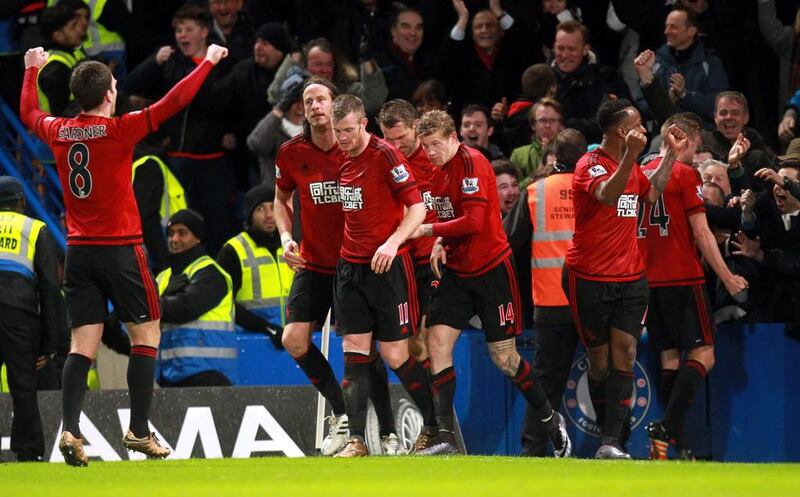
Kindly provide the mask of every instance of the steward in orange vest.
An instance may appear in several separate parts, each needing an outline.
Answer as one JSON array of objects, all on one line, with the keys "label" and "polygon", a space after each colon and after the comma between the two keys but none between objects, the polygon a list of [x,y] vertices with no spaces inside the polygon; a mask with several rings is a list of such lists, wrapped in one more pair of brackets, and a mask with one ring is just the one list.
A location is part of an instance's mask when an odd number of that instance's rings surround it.
[{"label": "steward in orange vest", "polygon": [[[574,129],[567,129],[560,132],[555,139],[556,167],[554,174],[529,185],[520,195],[519,200],[504,219],[504,227],[513,252],[518,257],[529,256],[531,270],[535,351],[533,367],[554,409],[560,405],[578,341],[567,299],[562,288],[562,266],[574,229],[574,215],[572,181],[575,164],[586,151],[586,143],[582,134]],[[535,413],[527,410],[522,435],[523,456],[545,456],[548,436],[539,428]]]}]

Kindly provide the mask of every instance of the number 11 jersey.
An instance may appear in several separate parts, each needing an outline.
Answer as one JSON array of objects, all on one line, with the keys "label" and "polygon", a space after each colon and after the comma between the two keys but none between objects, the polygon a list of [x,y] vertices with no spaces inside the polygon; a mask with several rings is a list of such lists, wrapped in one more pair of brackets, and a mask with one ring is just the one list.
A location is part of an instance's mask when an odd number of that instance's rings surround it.
[{"label": "number 11 jersey", "polygon": [[132,186],[132,157],[135,144],[156,128],[150,121],[149,108],[114,118],[81,114],[73,118],[40,117],[32,128],[37,136],[49,145],[54,155],[59,177],[63,188],[68,234],[67,241],[68,245],[125,245],[142,243],[141,222]]}]

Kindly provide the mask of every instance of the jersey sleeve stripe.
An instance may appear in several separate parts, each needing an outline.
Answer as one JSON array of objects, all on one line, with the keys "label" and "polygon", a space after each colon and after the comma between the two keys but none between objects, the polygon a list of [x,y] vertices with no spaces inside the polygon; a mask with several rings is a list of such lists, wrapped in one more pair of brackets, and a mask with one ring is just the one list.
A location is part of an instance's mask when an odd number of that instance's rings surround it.
[{"label": "jersey sleeve stripe", "polygon": [[152,116],[150,111],[150,107],[149,106],[144,108],[145,119],[148,127],[148,131],[152,134],[155,130],[156,132],[157,126],[153,123],[152,119]]},{"label": "jersey sleeve stripe", "polygon": [[374,141],[375,148],[382,154],[391,167],[397,166],[397,157],[393,150],[391,150],[387,144],[376,141]]},{"label": "jersey sleeve stripe", "polygon": [[604,179],[605,178],[597,177],[599,178],[595,178],[589,183],[587,191],[593,196],[596,188],[599,187],[599,183],[596,183],[600,180]]},{"label": "jersey sleeve stripe", "polygon": [[705,212],[705,207],[702,205],[697,205],[685,211],[687,215],[692,215],[692,214]]},{"label": "jersey sleeve stripe", "polygon": [[466,148],[459,149],[459,154],[463,162],[465,174],[468,176],[472,176],[474,167],[472,156]]},{"label": "jersey sleeve stripe", "polygon": [[400,193],[412,187],[416,187],[416,182],[409,182],[396,190],[395,189],[396,193]]}]

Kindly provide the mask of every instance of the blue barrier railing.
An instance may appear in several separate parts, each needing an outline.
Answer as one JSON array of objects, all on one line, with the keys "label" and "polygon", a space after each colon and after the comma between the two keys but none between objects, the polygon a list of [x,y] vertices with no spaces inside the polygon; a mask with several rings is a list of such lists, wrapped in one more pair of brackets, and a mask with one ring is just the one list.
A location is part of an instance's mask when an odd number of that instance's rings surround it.
[{"label": "blue barrier railing", "polygon": [[66,238],[63,225],[60,221],[64,213],[63,192],[56,172],[53,166],[53,155],[45,144],[29,133],[8,105],[0,99],[0,167],[5,173],[15,177],[22,183],[29,210],[38,218],[47,224],[54,239],[63,251],[66,246]]},{"label": "blue barrier railing", "polygon": [[65,251],[66,243],[66,238],[61,227],[61,223],[53,219],[48,211],[39,200],[39,195],[30,186],[26,179],[20,174],[13,161],[5,150],[0,150],[0,165],[6,174],[13,176],[19,180],[23,187],[24,194],[27,200],[27,206],[33,212],[34,216],[44,222],[48,227],[51,235],[61,249]]},{"label": "blue barrier railing", "polygon": [[[784,325],[775,323],[737,324],[719,325],[716,337],[716,365],[709,375],[706,387],[695,393],[693,402],[686,416],[686,428],[693,452],[697,457],[719,461],[757,462],[800,461],[800,425],[795,421],[800,408],[800,378],[796,366],[800,351],[800,341],[787,337]],[[491,362],[482,330],[465,330],[457,341],[454,350],[454,366],[457,375],[455,404],[467,449],[474,454],[516,455],[521,451],[520,437],[526,404],[523,397]],[[264,334],[237,333],[239,348],[238,366],[240,385],[308,385],[308,379],[286,352],[276,350]],[[648,457],[648,439],[644,428],[648,422],[659,418],[663,413],[663,399],[658,399],[659,352],[645,334],[640,344],[634,372],[636,393],[631,416],[632,434],[627,448],[634,457],[644,459]],[[566,387],[562,404],[576,457],[592,457],[599,444],[598,434],[594,427],[595,415],[588,392],[584,349],[579,345]],[[332,335],[328,358],[338,379],[343,375],[343,355],[340,336]],[[518,344],[520,355],[533,360],[532,330],[526,330]],[[317,333],[312,337],[315,344],[319,345],[321,336]]]}]

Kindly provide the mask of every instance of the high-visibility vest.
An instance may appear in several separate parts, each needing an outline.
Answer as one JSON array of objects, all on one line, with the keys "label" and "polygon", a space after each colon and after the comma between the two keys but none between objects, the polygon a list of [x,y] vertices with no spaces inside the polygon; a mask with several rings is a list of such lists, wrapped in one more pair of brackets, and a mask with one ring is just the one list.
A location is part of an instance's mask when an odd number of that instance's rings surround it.
[{"label": "high-visibility vest", "polygon": [[565,256],[574,231],[574,213],[572,184],[573,174],[555,174],[527,186],[529,212],[534,228],[532,237],[531,260],[532,293],[535,306],[567,306],[568,302],[562,288],[561,277]]},{"label": "high-visibility vest", "polygon": [[102,14],[107,0],[84,0],[89,6],[91,16],[89,26],[87,40],[84,42],[83,47],[87,54],[91,56],[106,52],[121,51],[125,51],[125,42],[121,35],[116,32],[111,31],[101,24],[98,21]]},{"label": "high-visibility vest", "polygon": [[156,155],[146,155],[133,162],[132,167],[132,181],[135,177],[137,168],[142,164],[150,160],[156,161],[161,171],[163,179],[163,192],[161,204],[159,211],[162,227],[166,228],[170,217],[177,211],[188,208],[183,187],[163,160]]},{"label": "high-visibility vest", "polygon": [[[51,111],[49,99],[43,91],[39,82],[39,77],[43,72],[46,66],[54,62],[58,62],[64,65],[71,71],[78,63],[86,58],[85,53],[79,48],[70,53],[58,50],[48,51],[48,57],[46,62],[40,69],[37,76],[37,89],[39,100],[40,108],[43,112],[50,113]],[[70,102],[74,100],[74,96],[70,91],[69,100]]]},{"label": "high-visibility vest", "polygon": [[[88,36],[83,45],[85,52],[92,56],[105,52],[116,51],[125,51],[125,46],[124,38],[116,32],[111,31],[97,21],[102,15],[107,0],[82,0],[88,5],[90,13]],[[47,5],[52,6],[56,4],[59,0],[48,0]]]},{"label": "high-visibility vest", "polygon": [[235,297],[236,302],[252,312],[260,315],[272,323],[279,324],[284,324],[285,318],[285,300],[288,298],[294,273],[284,260],[282,247],[277,250],[277,261],[268,248],[258,246],[246,231],[225,242],[234,249],[239,259],[242,276],[242,284]]},{"label": "high-visibility vest", "polygon": [[0,271],[13,272],[18,273],[30,279],[35,281],[34,260],[36,243],[39,235],[45,224],[42,222],[18,213],[10,211],[1,211],[0,216]]},{"label": "high-visibility vest", "polygon": [[[185,268],[183,272],[190,280],[199,271],[212,265],[224,276],[227,286],[227,292],[218,305],[193,321],[179,324],[162,323],[162,330],[159,351],[159,365],[161,377],[170,384],[204,371],[215,370],[224,374],[233,384],[237,384],[237,344],[234,323],[234,306],[230,276],[207,255],[203,255]],[[170,267],[156,276],[160,295],[166,290],[172,275],[172,271]]]}]

